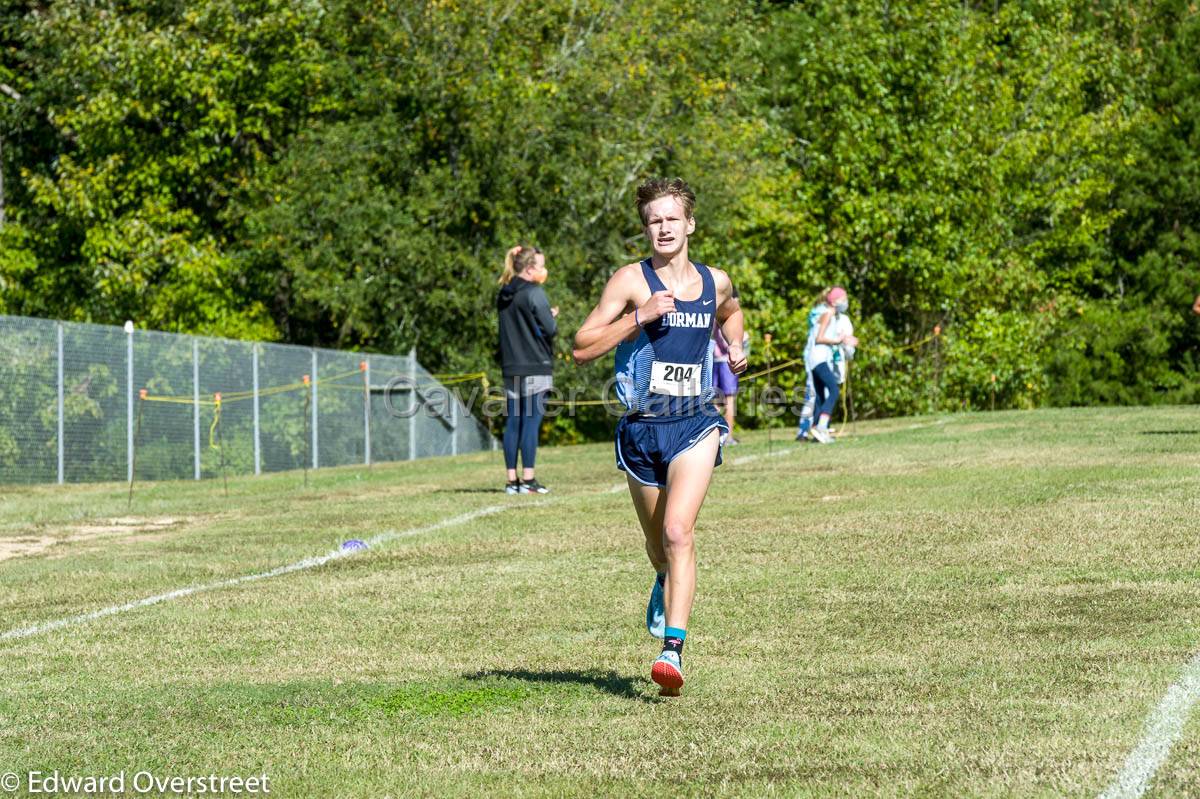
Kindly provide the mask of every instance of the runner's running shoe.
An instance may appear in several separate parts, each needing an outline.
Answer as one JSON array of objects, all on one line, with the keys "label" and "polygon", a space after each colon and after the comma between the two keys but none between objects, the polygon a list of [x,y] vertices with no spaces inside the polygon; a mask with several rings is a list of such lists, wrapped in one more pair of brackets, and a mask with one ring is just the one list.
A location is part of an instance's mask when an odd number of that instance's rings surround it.
[{"label": "runner's running shoe", "polygon": [[532,479],[521,483],[520,490],[520,494],[545,494],[549,493],[549,489],[541,484],[536,479]]},{"label": "runner's running shoe", "polygon": [[505,488],[505,493],[511,495],[516,495],[521,493],[521,482],[518,480],[507,482]]},{"label": "runner's running shoe", "polygon": [[653,665],[651,674],[652,680],[666,691],[676,691],[683,687],[684,681],[680,656],[677,652],[669,651],[663,651]]}]

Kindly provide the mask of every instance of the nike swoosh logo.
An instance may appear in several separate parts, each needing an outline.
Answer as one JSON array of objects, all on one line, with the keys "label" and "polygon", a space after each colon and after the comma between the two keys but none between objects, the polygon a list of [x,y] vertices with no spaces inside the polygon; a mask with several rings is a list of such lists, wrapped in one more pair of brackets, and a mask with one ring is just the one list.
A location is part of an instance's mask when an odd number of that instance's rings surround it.
[{"label": "nike swoosh logo", "polygon": [[713,300],[709,300],[709,301],[702,302],[702,305],[706,306],[712,304]]}]

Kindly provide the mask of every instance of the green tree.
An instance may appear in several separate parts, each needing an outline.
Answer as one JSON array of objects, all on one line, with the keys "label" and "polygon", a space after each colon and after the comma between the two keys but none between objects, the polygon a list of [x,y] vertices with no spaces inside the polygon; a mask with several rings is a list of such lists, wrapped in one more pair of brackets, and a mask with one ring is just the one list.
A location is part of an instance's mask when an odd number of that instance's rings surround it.
[{"label": "green tree", "polygon": [[[314,116],[238,198],[245,270],[272,274],[281,329],[290,340],[395,350],[418,346],[423,362],[441,371],[472,371],[489,366],[495,378],[495,281],[506,249],[518,240],[536,242],[549,253],[551,295],[562,308],[563,339],[579,323],[614,268],[643,253],[632,195],[637,183],[652,173],[687,173],[701,193],[706,223],[714,231],[744,188],[737,156],[762,128],[737,94],[755,18],[726,3],[686,9],[666,2],[636,9],[598,2],[524,2],[502,13],[494,3],[479,1],[375,9],[348,4],[331,12],[326,47],[344,62],[333,71],[354,76],[336,112]],[[596,394],[607,375],[600,369],[561,371],[560,384]]]},{"label": "green tree", "polygon": [[[796,6],[775,17],[769,43],[770,113],[789,138],[783,155],[792,168],[778,173],[765,216],[746,220],[745,237],[774,244],[762,249],[764,279],[752,299],[767,310],[762,321],[795,349],[804,339],[805,313],[823,284],[846,283],[866,324],[859,375],[863,411],[893,413],[960,405],[988,387],[947,384],[948,391],[895,391],[898,384],[942,380],[941,366],[923,361],[966,353],[999,363],[1012,361],[1014,337],[979,335],[981,312],[994,319],[1035,318],[1044,335],[1052,330],[1054,299],[1085,282],[1103,260],[1103,237],[1115,216],[1108,203],[1114,181],[1109,166],[1117,157],[1131,115],[1110,75],[1114,46],[1100,34],[1077,25],[1069,2],[1046,2],[1033,7],[1006,5],[994,12],[945,3],[882,7],[835,3]],[[901,344],[926,339],[936,324],[945,329],[945,347],[924,348],[899,360],[887,356]],[[1019,404],[1035,403],[1045,387],[1041,379],[1015,382],[1005,394]],[[1021,354],[1037,364],[1042,354],[1037,349]]]},{"label": "green tree", "polygon": [[318,73],[311,58],[320,54],[307,36],[320,17],[294,4],[267,0],[233,0],[184,5],[146,1],[120,4],[65,2],[25,13],[14,27],[27,84],[21,111],[7,116],[8,128],[48,137],[49,145],[29,147],[21,173],[23,206],[19,217],[39,266],[33,274],[8,263],[4,274],[20,285],[9,310],[111,322],[130,317],[152,327],[273,338],[275,330],[250,275],[239,273],[227,247],[220,219],[230,195],[307,109],[305,100]]},{"label": "green tree", "polygon": [[1200,396],[1196,353],[1200,332],[1190,306],[1200,287],[1200,51],[1200,15],[1192,3],[1172,2],[1157,4],[1134,25],[1122,31],[1137,79],[1133,84],[1142,113],[1125,156],[1113,161],[1120,174],[1115,202],[1120,218],[1107,242],[1108,264],[1080,292],[1082,299],[1074,313],[1067,314],[1062,345],[1048,362],[1053,402],[1060,404],[1195,402]]}]

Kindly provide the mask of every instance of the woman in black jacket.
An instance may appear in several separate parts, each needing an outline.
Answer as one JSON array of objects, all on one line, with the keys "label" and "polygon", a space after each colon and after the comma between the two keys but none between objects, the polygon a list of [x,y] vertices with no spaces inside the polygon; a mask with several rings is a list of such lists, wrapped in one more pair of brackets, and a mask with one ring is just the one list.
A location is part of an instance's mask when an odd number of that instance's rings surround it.
[{"label": "woman in black jacket", "polygon": [[[505,386],[507,419],[503,441],[507,473],[506,493],[548,493],[548,489],[534,478],[536,450],[547,394],[553,386],[553,339],[557,331],[557,307],[551,308],[542,286],[548,276],[544,256],[536,247],[516,246],[508,251],[497,298],[501,360]],[[519,451],[523,469],[521,480],[516,477]]]}]

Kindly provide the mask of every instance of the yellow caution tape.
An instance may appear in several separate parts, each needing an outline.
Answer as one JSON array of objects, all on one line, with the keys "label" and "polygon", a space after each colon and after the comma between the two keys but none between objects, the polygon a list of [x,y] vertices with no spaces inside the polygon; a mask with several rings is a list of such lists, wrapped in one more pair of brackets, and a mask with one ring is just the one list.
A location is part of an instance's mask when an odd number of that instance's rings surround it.
[{"label": "yellow caution tape", "polygon": [[[147,395],[144,400],[154,402],[185,404],[215,405],[214,401],[206,400],[199,400],[191,396]],[[302,380],[297,382],[269,387],[258,391],[256,396],[263,397],[298,390],[306,389],[310,386],[308,380]],[[354,370],[318,378],[318,384],[325,384],[326,388],[337,387],[333,381],[341,380],[361,373],[361,369]],[[255,396],[256,392],[252,390],[235,391],[222,394],[222,401],[227,403],[242,400],[251,399]]]},{"label": "yellow caution tape", "polygon": [[211,449],[219,449],[219,445],[216,442],[215,437],[216,431],[220,421],[221,409],[221,393],[214,394],[214,399],[212,403],[215,407],[212,425],[210,426],[209,443]]}]

